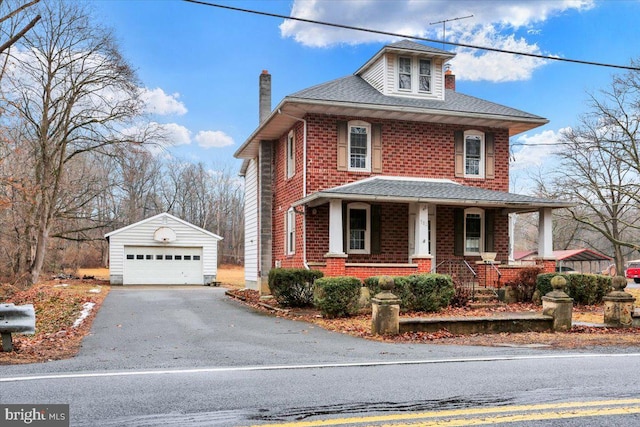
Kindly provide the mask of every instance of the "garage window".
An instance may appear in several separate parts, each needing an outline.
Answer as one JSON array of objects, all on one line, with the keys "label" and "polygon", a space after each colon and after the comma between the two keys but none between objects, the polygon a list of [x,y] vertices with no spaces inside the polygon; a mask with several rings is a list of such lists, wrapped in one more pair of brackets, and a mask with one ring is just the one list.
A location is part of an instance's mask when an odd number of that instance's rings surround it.
[{"label": "garage window", "polygon": [[175,255],[174,260],[182,260],[182,255]]},{"label": "garage window", "polygon": [[144,255],[138,254],[140,255],[136,255],[136,259],[138,260],[142,260],[144,259]]},{"label": "garage window", "polygon": [[161,260],[163,259],[163,255],[156,255],[156,260]]},{"label": "garage window", "polygon": [[153,255],[146,255],[146,260],[151,260],[153,259]]},{"label": "garage window", "polygon": [[134,259],[134,255],[130,254],[129,253],[126,257],[127,260],[132,260]]},{"label": "garage window", "polygon": [[193,260],[198,261],[200,260],[200,256],[198,255],[194,255],[193,258]]},{"label": "garage window", "polygon": [[191,260],[191,255],[185,255],[184,258],[184,260]]},{"label": "garage window", "polygon": [[173,256],[171,255],[166,255],[165,258],[165,260],[172,260],[173,258]]}]

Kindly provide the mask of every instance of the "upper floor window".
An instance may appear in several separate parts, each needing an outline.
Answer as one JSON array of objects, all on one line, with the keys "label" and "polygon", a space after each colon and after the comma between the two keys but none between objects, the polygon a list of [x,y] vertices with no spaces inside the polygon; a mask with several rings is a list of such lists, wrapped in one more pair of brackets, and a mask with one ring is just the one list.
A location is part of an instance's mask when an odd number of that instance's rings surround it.
[{"label": "upper floor window", "polygon": [[465,209],[464,216],[464,255],[479,255],[484,249],[482,244],[484,235],[483,219],[484,215],[484,211],[481,209],[475,208]]},{"label": "upper floor window", "polygon": [[465,176],[472,177],[477,177],[481,178],[484,177],[484,166],[485,162],[484,157],[484,134],[476,131],[468,131],[464,133],[464,154]]},{"label": "upper floor window", "polygon": [[287,150],[286,173],[286,177],[291,178],[295,173],[295,134],[292,129],[287,136]]},{"label": "upper floor window", "polygon": [[362,203],[352,203],[348,205],[348,253],[355,253],[370,254],[371,226],[370,205]]},{"label": "upper floor window", "polygon": [[431,92],[431,60],[425,59],[419,59],[419,92]]},{"label": "upper floor window", "polygon": [[371,126],[369,123],[357,121],[353,121],[348,123],[348,136],[349,170],[362,171],[371,171]]},{"label": "upper floor window", "polygon": [[412,62],[411,58],[407,57],[399,57],[398,62],[398,88],[404,90],[411,90],[412,86]]}]

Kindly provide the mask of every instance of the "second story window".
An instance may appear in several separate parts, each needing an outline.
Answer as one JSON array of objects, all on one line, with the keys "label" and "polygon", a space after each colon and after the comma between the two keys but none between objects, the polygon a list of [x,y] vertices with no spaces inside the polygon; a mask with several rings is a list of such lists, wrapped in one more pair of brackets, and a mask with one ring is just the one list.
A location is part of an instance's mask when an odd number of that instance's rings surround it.
[{"label": "second story window", "polygon": [[484,177],[484,135],[481,133],[473,131],[465,132],[464,139],[465,176],[476,177]]},{"label": "second story window", "polygon": [[419,92],[431,92],[431,61],[426,59],[420,59],[419,62]]},{"label": "second story window", "polygon": [[400,57],[398,60],[398,68],[399,72],[398,77],[398,89],[405,90],[411,90],[412,70],[412,63],[411,58],[407,57]]},{"label": "second story window", "polygon": [[348,127],[349,131],[348,151],[349,155],[349,170],[360,171],[370,171],[371,148],[371,125],[365,122],[354,121],[349,123]]},{"label": "second story window", "polygon": [[295,134],[293,130],[288,133],[287,139],[287,150],[286,173],[286,177],[291,178],[295,173]]}]

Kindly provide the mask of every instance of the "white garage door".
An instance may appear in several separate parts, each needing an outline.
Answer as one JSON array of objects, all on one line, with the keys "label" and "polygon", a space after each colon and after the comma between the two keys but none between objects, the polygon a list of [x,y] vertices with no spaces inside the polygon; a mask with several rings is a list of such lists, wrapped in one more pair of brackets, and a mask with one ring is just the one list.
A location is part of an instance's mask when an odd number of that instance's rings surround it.
[{"label": "white garage door", "polygon": [[123,281],[125,285],[144,284],[162,284],[171,285],[196,284],[203,285],[202,248],[170,247],[143,247],[125,246],[124,276]]}]

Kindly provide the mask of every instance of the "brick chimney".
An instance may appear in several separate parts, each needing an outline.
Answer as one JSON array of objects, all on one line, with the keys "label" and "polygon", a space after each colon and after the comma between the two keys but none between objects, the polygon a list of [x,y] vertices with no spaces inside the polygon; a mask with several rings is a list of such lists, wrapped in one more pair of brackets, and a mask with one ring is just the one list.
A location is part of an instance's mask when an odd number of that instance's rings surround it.
[{"label": "brick chimney", "polygon": [[455,80],[455,76],[450,69],[448,66],[445,72],[445,89],[449,89],[455,91],[456,87]]},{"label": "brick chimney", "polygon": [[267,70],[263,70],[259,78],[259,123],[261,123],[268,117],[271,112],[271,76]]}]

